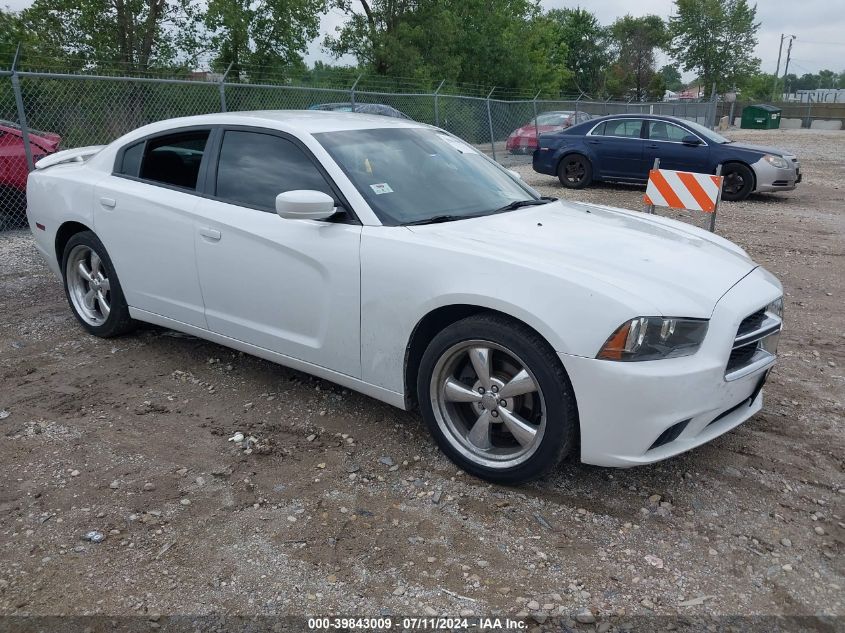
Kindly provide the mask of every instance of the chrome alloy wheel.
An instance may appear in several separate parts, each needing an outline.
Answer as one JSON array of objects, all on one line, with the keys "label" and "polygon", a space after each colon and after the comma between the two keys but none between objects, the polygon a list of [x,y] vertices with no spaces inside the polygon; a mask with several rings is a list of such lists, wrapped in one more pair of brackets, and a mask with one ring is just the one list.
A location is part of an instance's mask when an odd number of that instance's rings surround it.
[{"label": "chrome alloy wheel", "polygon": [[95,327],[103,325],[108,318],[110,311],[110,283],[99,255],[86,245],[76,245],[69,255],[67,261],[66,273],[68,292],[74,307],[82,319],[88,324]]},{"label": "chrome alloy wheel", "polygon": [[489,341],[473,340],[459,343],[446,350],[435,365],[430,386],[432,408],[438,425],[452,446],[463,455],[474,462],[490,468],[511,468],[529,459],[541,443],[546,427],[546,408],[542,392],[534,375],[517,355],[502,346]]}]

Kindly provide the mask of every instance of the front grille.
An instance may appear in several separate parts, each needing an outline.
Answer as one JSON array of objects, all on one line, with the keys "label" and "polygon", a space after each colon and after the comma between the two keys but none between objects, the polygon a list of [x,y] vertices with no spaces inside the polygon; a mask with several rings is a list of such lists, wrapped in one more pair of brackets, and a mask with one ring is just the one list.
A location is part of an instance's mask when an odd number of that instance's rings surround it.
[{"label": "front grille", "polygon": [[772,186],[788,186],[789,182],[786,180],[776,180],[772,182]]},{"label": "front grille", "polygon": [[761,308],[761,309],[744,318],[741,322],[738,329],[737,336],[742,336],[760,328],[765,318],[765,308]]},{"label": "front grille", "polygon": [[750,364],[751,361],[757,350],[757,345],[753,344],[751,344],[741,347],[732,349],[727,366],[726,372],[728,373]]},{"label": "front grille", "polygon": [[[725,369],[725,376],[728,380],[742,376],[739,372],[744,368],[756,363],[772,358],[773,353],[765,347],[768,337],[778,336],[782,325],[780,318],[769,312],[764,307],[745,317],[739,324],[734,342]],[[776,344],[776,340],[769,340],[770,343]]]}]

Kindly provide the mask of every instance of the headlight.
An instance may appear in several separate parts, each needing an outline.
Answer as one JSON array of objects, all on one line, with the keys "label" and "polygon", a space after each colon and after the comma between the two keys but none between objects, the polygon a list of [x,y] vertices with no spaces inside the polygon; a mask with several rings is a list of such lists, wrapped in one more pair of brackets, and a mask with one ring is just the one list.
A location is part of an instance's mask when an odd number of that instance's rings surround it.
[{"label": "headlight", "polygon": [[777,168],[784,169],[789,166],[788,162],[782,157],[773,155],[765,155],[763,158],[771,165]]},{"label": "headlight", "polygon": [[610,336],[597,355],[598,359],[621,361],[635,361],[652,360],[692,355],[697,351],[707,332],[708,324],[707,320],[657,317],[637,317],[623,324]]},{"label": "headlight", "polygon": [[766,311],[776,317],[782,321],[784,314],[784,301],[782,296],[766,306]]}]

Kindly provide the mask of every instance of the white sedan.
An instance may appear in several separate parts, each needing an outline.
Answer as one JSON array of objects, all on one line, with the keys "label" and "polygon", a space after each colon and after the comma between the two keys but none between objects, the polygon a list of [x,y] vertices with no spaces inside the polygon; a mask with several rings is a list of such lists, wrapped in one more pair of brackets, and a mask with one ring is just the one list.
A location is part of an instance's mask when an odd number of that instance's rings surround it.
[{"label": "white sedan", "polygon": [[296,111],[271,111],[204,115],[159,122],[136,130],[105,146],[68,150],[40,160],[28,183],[29,222],[39,250],[62,280],[72,309],[84,329],[103,338],[123,334],[138,320],[185,332],[327,379],[407,410],[418,405],[441,449],[463,469],[491,481],[514,484],[539,476],[576,450],[585,463],[609,466],[647,464],[686,451],[730,430],[761,409],[763,381],[774,362],[783,309],[781,284],[732,242],[679,222],[629,211],[543,198],[514,175],[446,131],[413,122],[368,115]]}]

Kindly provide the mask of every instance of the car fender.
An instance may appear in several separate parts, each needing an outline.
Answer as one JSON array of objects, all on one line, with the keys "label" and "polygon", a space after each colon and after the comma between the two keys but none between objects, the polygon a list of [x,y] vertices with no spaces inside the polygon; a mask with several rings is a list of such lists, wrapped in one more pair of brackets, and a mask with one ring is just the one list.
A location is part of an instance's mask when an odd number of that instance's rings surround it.
[{"label": "car fender", "polygon": [[56,251],[56,239],[61,226],[70,222],[77,223],[95,230],[94,215],[93,184],[103,175],[77,163],[68,163],[32,172],[29,176],[27,184],[27,202],[29,223],[37,248],[45,258],[50,269],[56,274],[61,276],[59,256]]},{"label": "car fender", "polygon": [[554,156],[555,173],[557,174],[560,168],[560,164],[565,157],[572,154],[579,154],[584,156],[590,161],[593,166],[595,175],[595,167],[597,163],[597,158],[594,152],[583,145],[577,146],[567,146],[557,151]]},{"label": "car fender", "polygon": [[[363,380],[398,393],[404,393],[405,351],[416,327],[424,317],[433,311],[448,306],[470,306],[499,312],[521,321],[538,332],[556,352],[593,356],[612,332],[627,319],[641,313],[658,313],[657,308],[638,297],[593,275],[564,277],[554,266],[538,267],[529,262],[511,260],[491,254],[479,254],[471,239],[459,244],[444,245],[434,230],[423,236],[402,227],[365,227],[362,234],[361,259],[361,359]],[[583,309],[592,316],[583,319]]]}]

